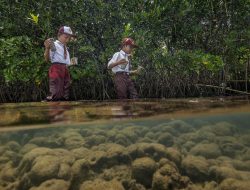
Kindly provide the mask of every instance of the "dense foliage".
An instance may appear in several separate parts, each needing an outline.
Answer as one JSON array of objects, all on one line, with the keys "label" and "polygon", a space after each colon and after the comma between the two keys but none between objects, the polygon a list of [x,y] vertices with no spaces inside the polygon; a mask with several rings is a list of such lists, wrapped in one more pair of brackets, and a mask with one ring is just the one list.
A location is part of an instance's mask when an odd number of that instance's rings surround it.
[{"label": "dense foliage", "polygon": [[18,0],[12,1],[0,0],[0,81],[0,101],[34,101],[43,99],[48,91],[48,80],[47,73],[49,65],[43,59],[43,41],[49,37],[56,37],[57,29],[63,25],[69,25],[78,35],[78,39],[69,44],[71,55],[78,56],[79,64],[70,68],[72,79],[71,99],[107,99],[115,97],[111,72],[107,70],[107,63],[115,51],[119,51],[119,44],[123,36],[129,36],[134,38],[140,47],[134,54],[134,68],[141,64],[145,69],[140,75],[134,77],[140,97],[151,98],[182,97],[205,95],[218,95],[220,91],[209,88],[198,87],[196,84],[214,85],[219,86],[223,84],[239,90],[247,90],[250,53],[250,0],[137,0],[133,1],[121,0],[71,0],[67,1],[59,0]]}]

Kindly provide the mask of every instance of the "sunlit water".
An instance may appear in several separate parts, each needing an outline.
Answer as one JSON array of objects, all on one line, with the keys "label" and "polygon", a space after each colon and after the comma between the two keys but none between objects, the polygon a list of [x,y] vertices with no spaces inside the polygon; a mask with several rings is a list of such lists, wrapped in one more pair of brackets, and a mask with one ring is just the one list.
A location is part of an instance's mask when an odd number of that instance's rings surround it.
[{"label": "sunlit water", "polygon": [[250,190],[250,104],[247,98],[214,98],[212,99],[161,100],[153,100],[118,102],[65,102],[43,103],[1,104],[0,109],[0,189],[13,190],[120,190],[214,190]]}]

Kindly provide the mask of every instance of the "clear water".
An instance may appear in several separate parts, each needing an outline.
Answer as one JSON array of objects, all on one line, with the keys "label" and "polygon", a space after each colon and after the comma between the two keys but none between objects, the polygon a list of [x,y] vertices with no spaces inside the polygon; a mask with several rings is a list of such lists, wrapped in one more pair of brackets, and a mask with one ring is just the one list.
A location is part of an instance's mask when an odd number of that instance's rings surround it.
[{"label": "clear water", "polygon": [[226,190],[249,190],[250,184],[250,103],[247,98],[215,98],[211,99],[159,100],[143,100],[135,102],[67,102],[45,103],[0,104],[0,189],[21,190],[69,190],[124,190],[175,190],[179,189],[194,190],[202,189],[207,190],[217,189]]}]

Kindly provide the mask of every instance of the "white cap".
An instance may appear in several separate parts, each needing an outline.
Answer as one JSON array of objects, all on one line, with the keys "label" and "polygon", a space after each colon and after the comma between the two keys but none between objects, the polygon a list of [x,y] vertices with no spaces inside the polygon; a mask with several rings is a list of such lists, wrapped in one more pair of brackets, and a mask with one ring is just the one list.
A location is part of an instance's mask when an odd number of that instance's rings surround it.
[{"label": "white cap", "polygon": [[65,34],[67,34],[73,37],[76,37],[76,35],[74,35],[70,27],[67,26],[63,26],[59,29],[58,33]]}]

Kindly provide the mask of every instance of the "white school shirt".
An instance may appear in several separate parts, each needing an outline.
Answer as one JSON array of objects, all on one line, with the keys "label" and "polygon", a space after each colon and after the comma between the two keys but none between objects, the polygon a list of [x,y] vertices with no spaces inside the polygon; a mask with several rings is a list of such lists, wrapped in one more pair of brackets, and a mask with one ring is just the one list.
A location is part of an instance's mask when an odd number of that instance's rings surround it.
[{"label": "white school shirt", "polygon": [[127,72],[129,74],[131,66],[132,67],[129,59],[128,58],[128,54],[126,54],[122,49],[120,52],[116,52],[113,56],[111,60],[108,62],[108,66],[113,63],[118,61],[122,59],[126,59],[124,60],[128,61],[128,63],[125,68],[126,69],[122,69],[122,65],[118,65],[112,68],[112,72],[114,73],[121,72]]},{"label": "white school shirt", "polygon": [[67,57],[65,60],[64,55],[64,44],[63,44],[58,40],[57,39],[54,43],[56,48],[56,51],[54,52],[50,50],[50,60],[52,63],[56,62],[61,63],[68,65],[70,64],[70,56],[67,48],[66,47]]}]

